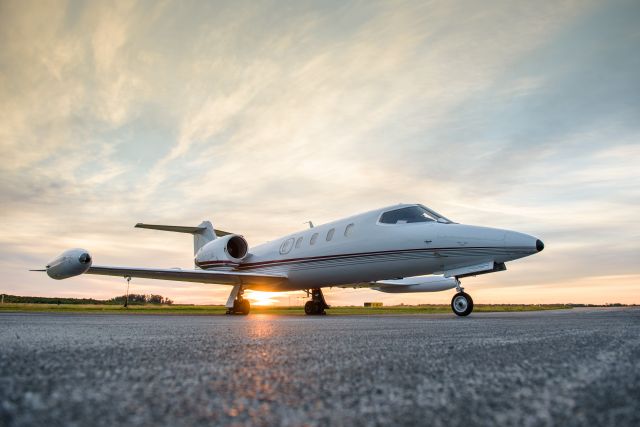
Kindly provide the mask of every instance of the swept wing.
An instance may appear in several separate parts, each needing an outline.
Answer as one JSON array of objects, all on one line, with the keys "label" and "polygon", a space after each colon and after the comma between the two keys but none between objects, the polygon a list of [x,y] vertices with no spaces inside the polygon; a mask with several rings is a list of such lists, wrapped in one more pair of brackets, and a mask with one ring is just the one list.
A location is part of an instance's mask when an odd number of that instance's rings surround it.
[{"label": "swept wing", "polygon": [[270,274],[257,274],[241,272],[227,271],[196,270],[168,269],[129,267],[102,266],[91,266],[86,272],[86,274],[127,277],[192,282],[230,285],[261,286],[276,286],[287,281],[286,275]]}]

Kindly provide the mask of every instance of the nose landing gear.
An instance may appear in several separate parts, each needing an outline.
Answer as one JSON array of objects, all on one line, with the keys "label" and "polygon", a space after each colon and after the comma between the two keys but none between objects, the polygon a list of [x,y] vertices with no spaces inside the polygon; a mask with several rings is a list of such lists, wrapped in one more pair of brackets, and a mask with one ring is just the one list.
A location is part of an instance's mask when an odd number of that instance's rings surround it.
[{"label": "nose landing gear", "polygon": [[307,295],[310,295],[312,299],[306,302],[305,307],[304,305],[305,314],[310,315],[325,315],[326,313],[325,309],[331,308],[326,302],[324,298],[323,294],[320,288],[316,288],[309,291],[307,289]]},{"label": "nose landing gear", "polygon": [[470,314],[473,310],[473,301],[470,295],[464,292],[464,288],[460,287],[460,283],[458,280],[456,290],[458,291],[453,297],[451,303],[451,307],[453,311],[456,315],[464,317]]}]

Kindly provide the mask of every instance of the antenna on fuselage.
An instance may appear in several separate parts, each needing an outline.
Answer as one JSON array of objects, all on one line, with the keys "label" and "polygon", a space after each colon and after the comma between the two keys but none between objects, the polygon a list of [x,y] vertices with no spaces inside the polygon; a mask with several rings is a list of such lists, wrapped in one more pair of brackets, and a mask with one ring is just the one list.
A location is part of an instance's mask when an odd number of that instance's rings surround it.
[{"label": "antenna on fuselage", "polygon": [[303,223],[307,224],[308,223],[310,228],[314,228],[313,222],[311,221],[307,221]]}]

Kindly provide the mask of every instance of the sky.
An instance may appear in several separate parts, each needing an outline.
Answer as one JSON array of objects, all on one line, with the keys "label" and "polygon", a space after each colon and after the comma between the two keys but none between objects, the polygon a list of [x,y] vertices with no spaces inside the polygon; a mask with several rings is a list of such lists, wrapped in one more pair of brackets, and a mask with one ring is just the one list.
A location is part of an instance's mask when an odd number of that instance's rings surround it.
[{"label": "sky", "polygon": [[[508,271],[465,279],[463,284],[476,303],[640,303],[640,3],[636,1],[295,1],[0,1],[0,294],[108,298],[124,293],[124,279],[86,275],[60,282],[26,270],[41,267],[68,247],[88,248],[96,264],[159,267],[193,267],[191,236],[132,228],[138,222],[195,225],[207,218],[218,228],[243,234],[252,246],[304,228],[307,220],[318,224],[394,203],[422,203],[458,222],[517,230],[542,238],[546,249],[538,255],[508,263]],[[230,288],[223,286],[133,279],[131,292],[161,294],[180,303],[224,303]],[[449,302],[453,292],[390,295],[368,290],[333,289],[324,292],[330,304],[361,304],[365,301],[412,304]],[[273,295],[280,304],[303,304],[302,292]]]}]

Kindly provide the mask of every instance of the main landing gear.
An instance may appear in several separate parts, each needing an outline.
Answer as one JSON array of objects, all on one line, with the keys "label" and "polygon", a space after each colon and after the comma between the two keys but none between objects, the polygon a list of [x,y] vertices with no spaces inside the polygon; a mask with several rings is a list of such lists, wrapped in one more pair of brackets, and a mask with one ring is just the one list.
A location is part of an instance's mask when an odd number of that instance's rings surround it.
[{"label": "main landing gear", "polygon": [[470,314],[473,310],[473,301],[470,295],[464,292],[464,288],[460,286],[459,280],[455,290],[459,291],[453,296],[451,303],[451,307],[454,313],[459,316],[466,316]]},{"label": "main landing gear", "polygon": [[304,309],[306,315],[326,315],[325,309],[331,308],[326,302],[324,298],[323,294],[320,288],[314,288],[314,289],[306,291],[308,296],[310,295],[312,299],[305,303]]},{"label": "main landing gear", "polygon": [[231,315],[248,315],[250,311],[250,304],[249,300],[243,298],[243,288],[239,285],[235,285],[233,288],[229,297],[226,305],[227,309],[226,314]]}]

